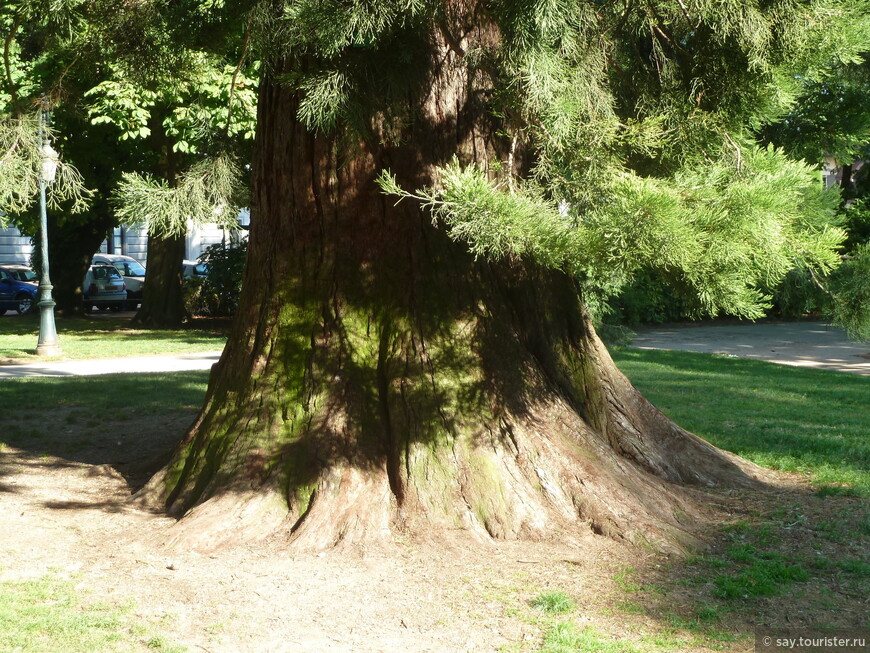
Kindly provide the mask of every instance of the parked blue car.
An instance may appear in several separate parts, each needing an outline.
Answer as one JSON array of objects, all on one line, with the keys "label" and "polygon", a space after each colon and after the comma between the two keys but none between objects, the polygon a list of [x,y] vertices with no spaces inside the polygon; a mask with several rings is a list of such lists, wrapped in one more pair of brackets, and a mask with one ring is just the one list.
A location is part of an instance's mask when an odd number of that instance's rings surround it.
[{"label": "parked blue car", "polygon": [[15,310],[22,316],[32,311],[37,302],[38,280],[32,269],[22,265],[2,265],[0,269],[0,316],[9,310]]}]

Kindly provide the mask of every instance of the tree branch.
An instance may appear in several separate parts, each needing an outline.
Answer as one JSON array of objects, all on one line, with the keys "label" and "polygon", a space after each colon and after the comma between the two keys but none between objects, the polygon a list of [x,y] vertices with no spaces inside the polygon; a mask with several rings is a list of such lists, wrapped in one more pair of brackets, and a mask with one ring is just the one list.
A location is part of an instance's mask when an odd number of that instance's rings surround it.
[{"label": "tree branch", "polygon": [[232,121],[232,114],[236,83],[237,79],[248,53],[249,46],[251,35],[252,18],[253,10],[248,13],[246,22],[241,55],[232,76],[230,87],[228,102],[227,119],[225,130],[226,135],[228,136]]},{"label": "tree branch", "polygon": [[19,114],[19,100],[16,87],[12,78],[10,58],[10,49],[16,33],[23,23],[24,19],[24,12],[22,8],[17,14],[11,26],[8,34],[4,40],[3,57],[6,76],[12,107],[15,114]]},{"label": "tree branch", "polygon": [[728,133],[724,133],[724,137],[728,142],[735,150],[737,158],[737,170],[739,174],[742,170],[742,154],[739,145],[732,139]]},{"label": "tree branch", "polygon": [[625,9],[616,26],[614,28],[612,33],[617,34],[621,31],[630,14],[633,7],[634,0],[629,0],[626,5]]},{"label": "tree branch", "polygon": [[655,21],[653,28],[662,40],[671,46],[675,55],[681,54],[686,57],[691,56],[672,36],[665,26],[665,22],[651,2],[646,2],[650,13],[654,17]]},{"label": "tree branch", "polygon": [[687,8],[685,4],[684,4],[682,0],[676,0],[682,11],[684,16],[686,19],[689,25],[696,29],[697,29],[697,25],[693,23]]}]

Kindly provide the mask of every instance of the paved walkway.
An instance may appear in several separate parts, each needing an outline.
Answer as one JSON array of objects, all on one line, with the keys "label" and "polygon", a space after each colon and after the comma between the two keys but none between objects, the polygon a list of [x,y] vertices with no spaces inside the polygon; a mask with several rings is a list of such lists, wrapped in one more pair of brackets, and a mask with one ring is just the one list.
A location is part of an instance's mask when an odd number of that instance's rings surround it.
[{"label": "paved walkway", "polygon": [[120,373],[143,373],[200,370],[209,370],[221,355],[220,351],[177,355],[163,355],[102,359],[73,360],[49,362],[32,363],[21,365],[0,365],[0,378],[9,377],[81,376]]},{"label": "paved walkway", "polygon": [[870,376],[870,343],[859,343],[849,340],[843,330],[818,322],[798,321],[724,324],[714,323],[681,324],[640,329],[632,341],[632,347],[643,349],[666,349],[712,353],[737,356],[803,367],[826,369]]},{"label": "paved walkway", "polygon": [[[870,343],[857,343],[848,339],[842,330],[819,322],[764,322],[760,323],[714,324],[706,323],[671,325],[639,330],[631,346],[641,349],[667,349],[715,353],[756,359],[791,365],[841,371],[870,376]],[[106,359],[76,360],[0,366],[0,378],[11,377],[93,375],[116,373],[140,373],[193,370],[208,370],[219,359],[221,351],[173,356],[165,355]]]}]

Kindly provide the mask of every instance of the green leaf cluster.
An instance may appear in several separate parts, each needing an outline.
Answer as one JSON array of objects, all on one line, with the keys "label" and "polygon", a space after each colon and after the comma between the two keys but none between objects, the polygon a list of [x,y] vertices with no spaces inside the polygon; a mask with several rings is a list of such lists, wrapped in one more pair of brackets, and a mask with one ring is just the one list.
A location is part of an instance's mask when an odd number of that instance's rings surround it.
[{"label": "green leaf cluster", "polygon": [[250,76],[253,71],[248,70],[241,74],[234,65],[222,63],[220,58],[204,52],[189,53],[188,65],[183,76],[175,76],[142,83],[141,74],[132,74],[122,62],[116,62],[107,78],[84,93],[92,124],[110,124],[117,128],[120,140],[149,138],[155,121],[159,122],[162,132],[171,139],[173,151],[189,154],[196,154],[219,133],[228,138],[252,139],[254,134],[256,106],[256,81]]}]

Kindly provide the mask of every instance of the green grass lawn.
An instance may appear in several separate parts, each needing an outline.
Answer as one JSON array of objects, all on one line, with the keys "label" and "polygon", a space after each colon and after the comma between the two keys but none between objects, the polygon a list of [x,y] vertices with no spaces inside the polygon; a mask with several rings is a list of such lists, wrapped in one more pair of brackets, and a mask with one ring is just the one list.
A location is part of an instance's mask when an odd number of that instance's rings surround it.
[{"label": "green grass lawn", "polygon": [[[89,318],[56,318],[56,325],[63,358],[78,359],[103,358],[210,351],[223,349],[226,339],[223,329],[212,326],[198,328],[195,323],[189,328],[173,330],[133,328],[130,318],[100,316]],[[25,363],[45,359],[35,355],[39,332],[39,316],[0,316],[0,364]]]},{"label": "green grass lawn", "polygon": [[180,653],[186,649],[166,641],[163,637],[154,634],[152,625],[133,615],[131,605],[119,606],[89,600],[85,593],[71,581],[52,576],[47,576],[36,580],[8,581],[0,582],[0,651],[71,653],[89,653],[99,651]]},{"label": "green grass lawn", "polygon": [[619,349],[612,353],[616,363],[642,393],[677,423],[716,445],[766,467],[807,473],[823,492],[837,493],[846,492],[870,497],[870,378],[839,372],[792,367],[759,361],[687,352]]},{"label": "green grass lawn", "polygon": [[[620,349],[612,353],[618,365],[648,398],[678,423],[722,448],[769,467],[806,473],[820,488],[819,496],[793,495],[781,509],[749,514],[746,521],[723,526],[720,539],[694,558],[669,562],[678,573],[663,573],[653,582],[631,569],[614,583],[626,597],[612,609],[635,628],[630,637],[599,631],[576,619],[575,598],[556,587],[531,598],[527,611],[537,619],[547,619],[541,652],[622,651],[633,653],[676,653],[691,648],[727,648],[736,638],[745,644],[751,636],[741,624],[775,619],[764,612],[772,603],[770,597],[802,597],[807,623],[836,623],[855,596],[866,596],[870,588],[870,513],[863,498],[870,494],[870,379],[856,375],[783,366],[765,362],[684,352]],[[110,413],[123,427],[112,431],[113,443],[121,430],[137,441],[144,436],[135,430],[138,417],[184,412],[190,416],[204,399],[207,371],[152,375],[110,375],[103,377],[6,379],[0,386],[0,405],[17,406],[16,418],[5,424],[0,442],[95,464],[104,462],[106,447],[68,432]],[[82,601],[69,595],[66,584],[43,578],[21,584],[0,584],[0,645],[25,650],[109,650],[132,632],[137,646],[160,650],[176,650],[121,608]],[[128,332],[123,323],[107,320],[66,331],[87,344],[115,339],[126,343],[163,342],[165,346],[222,345],[221,335],[204,332]],[[689,587],[698,606],[680,613],[671,598],[680,587]],[[0,349],[12,329],[25,321],[0,319]],[[44,616],[44,607],[60,605],[65,611]],[[95,438],[104,437],[105,429],[83,428]]]},{"label": "green grass lawn", "polygon": [[[15,406],[17,415],[32,415],[33,422],[43,423],[48,431],[53,410],[76,409],[83,413],[97,416],[108,415],[115,419],[133,420],[138,415],[150,415],[181,410],[198,410],[204,400],[209,371],[189,371],[136,374],[114,374],[94,376],[4,378],[0,386],[0,405]],[[0,438],[0,442],[8,440],[5,432]]]}]

